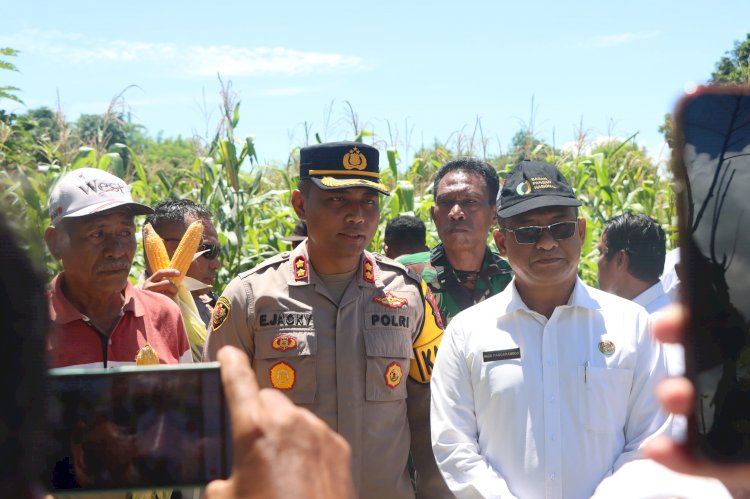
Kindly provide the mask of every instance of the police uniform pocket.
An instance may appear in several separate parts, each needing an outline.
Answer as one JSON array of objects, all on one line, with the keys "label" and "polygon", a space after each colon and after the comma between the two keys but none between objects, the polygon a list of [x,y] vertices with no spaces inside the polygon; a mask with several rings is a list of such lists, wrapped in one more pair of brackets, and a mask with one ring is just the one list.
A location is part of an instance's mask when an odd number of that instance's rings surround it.
[{"label": "police uniform pocket", "polygon": [[629,369],[606,368],[587,366],[578,366],[579,384],[579,413],[584,427],[590,431],[600,433],[609,433],[622,432],[626,422],[628,404],[632,382],[633,371]]},{"label": "police uniform pocket", "polygon": [[407,332],[383,330],[364,333],[367,360],[366,375],[366,401],[389,401],[405,399],[407,395],[406,386],[406,376],[408,375],[410,358],[412,354],[410,336]]},{"label": "police uniform pocket", "polygon": [[316,355],[317,345],[315,335],[310,332],[263,331],[255,334],[255,354],[253,364],[261,388],[275,388],[285,393],[294,403],[309,404],[314,402],[317,390],[316,367]]}]

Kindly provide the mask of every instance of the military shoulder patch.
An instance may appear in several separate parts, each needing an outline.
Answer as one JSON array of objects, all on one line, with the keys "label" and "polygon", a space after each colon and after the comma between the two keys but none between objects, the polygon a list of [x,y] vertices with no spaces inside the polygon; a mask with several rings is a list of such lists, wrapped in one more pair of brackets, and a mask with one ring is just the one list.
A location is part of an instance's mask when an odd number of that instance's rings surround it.
[{"label": "military shoulder patch", "polygon": [[406,298],[402,298],[398,297],[390,292],[387,292],[384,296],[380,297],[375,297],[372,301],[380,304],[387,307],[392,308],[402,308],[408,305],[408,301]]},{"label": "military shoulder patch", "polygon": [[213,331],[218,330],[223,324],[229,315],[231,310],[231,305],[229,301],[225,296],[221,296],[214,307],[211,319],[211,327]]}]

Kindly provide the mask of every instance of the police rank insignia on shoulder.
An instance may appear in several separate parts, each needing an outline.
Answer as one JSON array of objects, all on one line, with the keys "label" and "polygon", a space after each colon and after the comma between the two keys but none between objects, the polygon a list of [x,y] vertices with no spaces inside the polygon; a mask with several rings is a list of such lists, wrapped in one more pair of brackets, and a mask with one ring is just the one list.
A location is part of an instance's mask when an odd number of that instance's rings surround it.
[{"label": "police rank insignia on shoulder", "polygon": [[402,308],[408,305],[408,300],[405,298],[401,298],[396,296],[390,292],[387,292],[384,296],[380,297],[375,297],[372,301],[380,304],[390,308]]},{"label": "police rank insignia on shoulder", "polygon": [[221,296],[214,307],[212,314],[211,321],[211,326],[214,331],[218,330],[223,324],[227,318],[231,310],[231,306],[229,301],[225,296]]},{"label": "police rank insignia on shoulder", "polygon": [[276,389],[285,391],[293,388],[296,380],[294,368],[285,362],[281,361],[272,366],[269,371],[271,384]]},{"label": "police rank insignia on shoulder", "polygon": [[289,335],[283,335],[275,338],[272,342],[272,346],[275,350],[286,351],[297,347],[298,342],[295,338]]},{"label": "police rank insignia on shoulder", "polygon": [[303,255],[295,257],[293,264],[294,268],[294,276],[296,281],[308,279],[308,265],[306,259]]},{"label": "police rank insignia on shoulder", "polygon": [[373,262],[369,258],[365,258],[363,265],[363,280],[370,283],[374,283],[374,266]]},{"label": "police rank insignia on shoulder", "polygon": [[385,376],[386,385],[390,388],[394,389],[400,384],[403,377],[403,372],[401,367],[398,363],[394,361],[386,367]]}]

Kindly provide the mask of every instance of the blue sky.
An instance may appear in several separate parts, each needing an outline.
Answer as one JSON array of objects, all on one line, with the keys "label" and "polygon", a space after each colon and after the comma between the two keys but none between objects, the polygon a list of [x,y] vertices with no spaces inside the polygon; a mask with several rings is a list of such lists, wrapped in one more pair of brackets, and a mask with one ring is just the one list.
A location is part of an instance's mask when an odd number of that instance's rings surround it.
[{"label": "blue sky", "polygon": [[[254,135],[260,160],[284,162],[291,148],[305,143],[305,124],[325,140],[353,138],[347,102],[354,108],[361,127],[376,132],[380,145],[397,146],[404,156],[424,144],[455,140],[458,135],[471,136],[478,116],[491,154],[507,150],[514,133],[531,122],[533,97],[533,128],[541,139],[559,146],[574,139],[580,127],[591,137],[611,134],[622,138],[639,131],[638,142],[657,156],[663,143],[657,128],[687,85],[706,81],[720,56],[748,33],[747,0],[680,1],[664,0],[617,2],[597,1],[383,1],[370,3],[312,1],[178,2],[13,2],[12,8],[2,8],[1,44],[22,51],[13,61],[21,73],[0,72],[0,84],[17,86],[27,107],[59,105],[70,121],[82,113],[103,113],[111,99],[125,89],[124,97],[134,121],[144,125],[151,135],[211,136],[219,116],[219,72],[242,101],[239,136]],[[0,100],[0,108],[23,112],[23,106]]]}]

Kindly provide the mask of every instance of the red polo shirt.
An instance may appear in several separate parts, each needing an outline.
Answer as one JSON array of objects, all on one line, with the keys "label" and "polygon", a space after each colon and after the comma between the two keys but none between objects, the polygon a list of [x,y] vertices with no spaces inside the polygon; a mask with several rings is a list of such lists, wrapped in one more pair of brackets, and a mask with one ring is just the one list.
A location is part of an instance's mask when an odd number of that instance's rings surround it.
[{"label": "red polo shirt", "polygon": [[[191,363],[192,357],[179,307],[174,302],[164,295],[135,288],[128,282],[123,292],[125,299],[121,318],[107,341],[107,368],[133,363],[140,348],[149,343],[157,353],[161,364]],[[61,289],[62,273],[53,278],[49,295],[49,308],[52,325],[47,344],[49,364],[53,368],[64,367],[103,368],[103,348],[99,333],[84,320],[84,316],[68,301]]]}]

